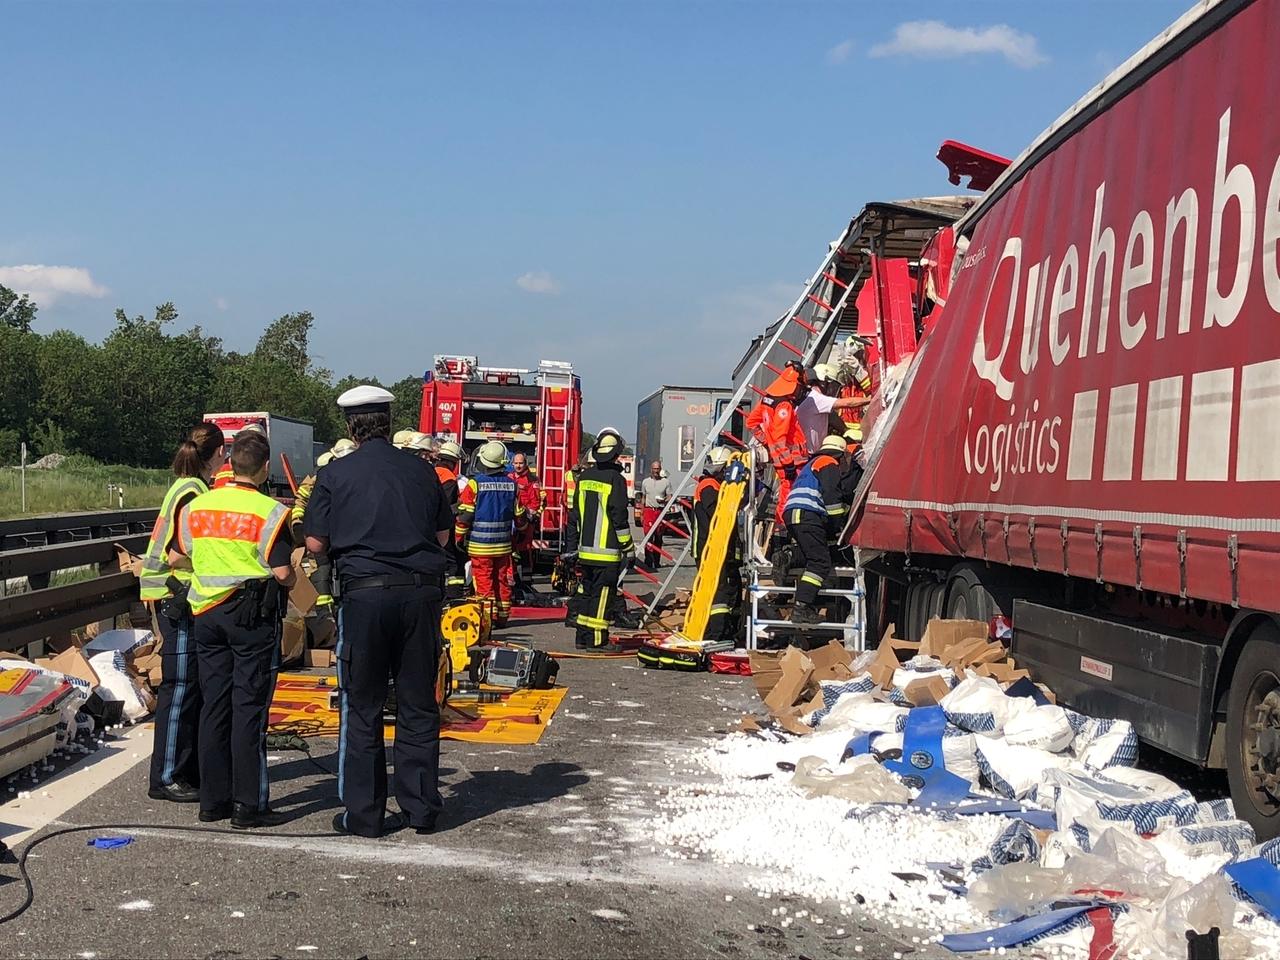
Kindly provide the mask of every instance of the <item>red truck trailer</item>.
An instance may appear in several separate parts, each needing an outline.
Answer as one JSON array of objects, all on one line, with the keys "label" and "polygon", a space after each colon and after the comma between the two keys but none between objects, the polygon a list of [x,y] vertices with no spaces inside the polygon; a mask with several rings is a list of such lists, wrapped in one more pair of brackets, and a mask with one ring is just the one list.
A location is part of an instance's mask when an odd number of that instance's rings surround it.
[{"label": "red truck trailer", "polygon": [[1266,838],[1280,834],[1280,125],[1271,99],[1280,89],[1280,0],[1226,0],[1199,4],[1079,101],[998,176],[971,210],[936,237],[916,261],[878,261],[865,305],[877,343],[879,392],[868,419],[865,475],[850,533],[873,577],[878,620],[918,637],[930,615],[1012,620],[1015,657],[1066,702],[1090,714],[1129,719],[1145,741],[1196,764],[1226,769],[1236,810]]},{"label": "red truck trailer", "polygon": [[581,383],[568,362],[543,360],[536,369],[482,367],[475,356],[438,355],[425,375],[419,429],[440,439],[458,442],[464,450],[463,472],[470,470],[469,458],[482,443],[495,439],[504,442],[512,454],[525,453],[546,498],[536,547],[548,551],[560,551],[566,519],[563,490],[567,470],[579,461],[582,426]]}]

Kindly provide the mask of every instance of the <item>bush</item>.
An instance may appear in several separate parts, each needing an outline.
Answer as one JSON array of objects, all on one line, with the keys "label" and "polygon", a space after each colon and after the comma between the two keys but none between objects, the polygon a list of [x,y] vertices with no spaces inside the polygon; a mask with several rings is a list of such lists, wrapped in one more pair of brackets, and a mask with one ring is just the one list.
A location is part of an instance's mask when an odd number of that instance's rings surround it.
[{"label": "bush", "polygon": [[17,465],[20,460],[20,437],[17,431],[13,429],[0,429],[0,466],[8,466]]}]

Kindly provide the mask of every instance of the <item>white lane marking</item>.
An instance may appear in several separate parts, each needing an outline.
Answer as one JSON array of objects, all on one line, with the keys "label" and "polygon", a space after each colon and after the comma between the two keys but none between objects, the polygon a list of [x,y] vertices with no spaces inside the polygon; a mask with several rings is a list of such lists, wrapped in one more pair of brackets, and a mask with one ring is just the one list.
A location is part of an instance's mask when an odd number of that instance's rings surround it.
[{"label": "white lane marking", "polygon": [[150,757],[153,739],[153,725],[148,724],[131,729],[65,769],[55,777],[42,783],[40,790],[49,796],[35,795],[13,800],[0,807],[0,837],[11,847],[19,844],[116,779]]}]

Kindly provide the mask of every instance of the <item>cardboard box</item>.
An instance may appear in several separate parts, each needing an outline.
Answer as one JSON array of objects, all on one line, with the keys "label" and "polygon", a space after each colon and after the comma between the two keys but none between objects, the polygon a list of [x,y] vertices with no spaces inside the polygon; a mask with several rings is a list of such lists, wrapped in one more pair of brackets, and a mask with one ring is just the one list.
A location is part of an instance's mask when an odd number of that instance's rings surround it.
[{"label": "cardboard box", "polygon": [[281,647],[281,666],[291,666],[302,662],[306,653],[307,632],[305,623],[300,619],[285,619],[282,624]]},{"label": "cardboard box", "polygon": [[141,558],[131,553],[119,543],[114,545],[120,572],[133,574],[136,577],[140,577],[142,562]]},{"label": "cardboard box", "polygon": [[992,678],[1003,685],[1011,684],[1024,677],[1030,677],[1029,671],[1017,668],[1011,661],[989,663],[982,663],[975,668],[975,672],[980,676]]},{"label": "cardboard box", "polygon": [[808,656],[813,665],[812,681],[817,682],[828,680],[843,680],[852,679],[853,675],[851,668],[852,655],[839,640],[832,639],[825,645],[815,650],[809,650]]},{"label": "cardboard box", "polygon": [[302,548],[298,548],[292,553],[291,563],[296,577],[294,586],[290,589],[288,597],[289,602],[301,616],[305,616],[314,609],[318,595],[317,591],[308,578],[309,574],[304,568],[303,559],[305,552]]},{"label": "cardboard box", "polygon": [[160,670],[162,663],[162,657],[157,653],[149,653],[141,657],[134,657],[129,662],[129,666],[135,674],[141,677],[147,677],[152,670]]},{"label": "cardboard box", "polygon": [[946,620],[935,618],[928,622],[921,642],[920,655],[931,656],[946,662],[948,652],[962,642],[975,638],[987,639],[989,635],[989,625],[983,621],[965,620]]},{"label": "cardboard box", "polygon": [[868,672],[876,684],[881,687],[891,687],[893,675],[900,665],[920,653],[921,644],[900,639],[894,635],[894,626],[891,623],[877,648],[876,656],[868,668]]},{"label": "cardboard box", "polygon": [[950,687],[942,677],[935,676],[930,678],[913,681],[907,685],[903,692],[907,700],[915,707],[937,705],[950,691]]},{"label": "cardboard box", "polygon": [[765,706],[775,715],[780,717],[784,714],[801,699],[810,683],[814,665],[807,655],[795,647],[788,647],[783,653],[779,663],[781,670],[781,677],[765,699]]},{"label": "cardboard box", "polygon": [[150,686],[154,689],[158,689],[163,679],[162,669],[159,665],[148,672],[147,679]]},{"label": "cardboard box", "polygon": [[101,680],[82,653],[79,648],[73,647],[50,658],[38,658],[35,663],[51,670],[81,679],[96,687],[100,685]]},{"label": "cardboard box", "polygon": [[306,650],[306,666],[313,668],[329,668],[334,666],[336,662],[335,652],[331,650],[313,649]]},{"label": "cardboard box", "polygon": [[753,682],[761,700],[765,700],[782,675],[780,663],[783,651],[771,651],[751,650],[749,654],[749,660]]}]

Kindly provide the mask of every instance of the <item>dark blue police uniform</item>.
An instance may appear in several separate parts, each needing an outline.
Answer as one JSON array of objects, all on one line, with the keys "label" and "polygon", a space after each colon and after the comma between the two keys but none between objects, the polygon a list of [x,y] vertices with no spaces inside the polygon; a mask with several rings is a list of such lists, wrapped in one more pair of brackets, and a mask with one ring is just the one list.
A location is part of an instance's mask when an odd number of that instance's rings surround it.
[{"label": "dark blue police uniform", "polygon": [[387,773],[382,719],[389,678],[394,678],[397,708],[394,750],[394,787],[397,800],[412,827],[431,828],[443,805],[438,787],[440,718],[435,693],[441,650],[440,622],[446,554],[436,535],[452,529],[453,516],[434,470],[425,462],[392,447],[386,439],[365,440],[353,453],[333,461],[319,474],[304,519],[306,536],[327,539],[339,593],[337,658],[340,701],[339,796],[346,807],[345,828],[353,834],[379,837],[386,809]]}]

